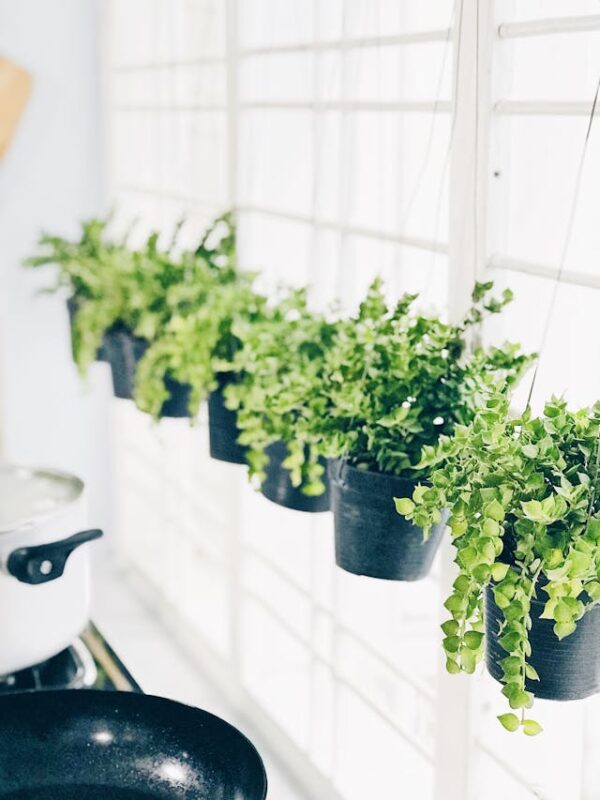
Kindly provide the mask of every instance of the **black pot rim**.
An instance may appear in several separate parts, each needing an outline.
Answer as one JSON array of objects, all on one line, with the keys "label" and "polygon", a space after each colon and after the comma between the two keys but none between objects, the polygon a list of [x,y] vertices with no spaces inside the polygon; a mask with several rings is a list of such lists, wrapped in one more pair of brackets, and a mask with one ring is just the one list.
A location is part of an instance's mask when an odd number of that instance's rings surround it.
[{"label": "black pot rim", "polygon": [[329,477],[331,482],[339,486],[358,489],[363,488],[369,483],[380,485],[391,483],[400,496],[407,496],[419,485],[431,485],[426,479],[410,478],[376,470],[360,468],[352,464],[346,458],[328,459]]}]

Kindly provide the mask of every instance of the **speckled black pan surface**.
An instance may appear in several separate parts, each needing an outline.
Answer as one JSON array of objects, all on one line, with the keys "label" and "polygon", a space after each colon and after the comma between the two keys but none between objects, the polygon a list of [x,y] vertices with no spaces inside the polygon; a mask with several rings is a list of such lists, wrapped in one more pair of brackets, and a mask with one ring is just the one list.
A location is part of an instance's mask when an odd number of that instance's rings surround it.
[{"label": "speckled black pan surface", "polygon": [[180,800],[265,800],[267,783],[263,763],[253,745],[234,727],[209,713],[161,698],[133,693],[84,690],[29,692],[0,698],[0,799],[5,800],[138,800],[145,798]]}]

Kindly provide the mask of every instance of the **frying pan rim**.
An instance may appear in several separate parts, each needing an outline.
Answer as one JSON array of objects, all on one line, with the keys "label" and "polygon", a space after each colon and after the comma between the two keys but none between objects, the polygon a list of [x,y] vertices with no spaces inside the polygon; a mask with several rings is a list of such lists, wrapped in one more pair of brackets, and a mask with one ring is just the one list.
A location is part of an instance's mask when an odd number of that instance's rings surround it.
[{"label": "frying pan rim", "polygon": [[[4,705],[16,702],[21,698],[36,695],[48,696],[56,698],[57,702],[72,695],[103,696],[120,699],[127,698],[126,702],[143,703],[147,698],[153,704],[165,706],[178,706],[189,712],[202,715],[206,718],[211,718],[215,720],[221,725],[229,729],[249,745],[250,751],[255,753],[261,768],[264,786],[264,790],[261,800],[266,800],[268,789],[268,778],[263,759],[253,742],[241,731],[234,725],[221,717],[206,710],[192,705],[158,695],[135,692],[115,690],[108,690],[89,688],[74,689],[40,690],[31,689],[0,696],[0,711]],[[3,714],[0,712],[0,729],[2,728]]]}]

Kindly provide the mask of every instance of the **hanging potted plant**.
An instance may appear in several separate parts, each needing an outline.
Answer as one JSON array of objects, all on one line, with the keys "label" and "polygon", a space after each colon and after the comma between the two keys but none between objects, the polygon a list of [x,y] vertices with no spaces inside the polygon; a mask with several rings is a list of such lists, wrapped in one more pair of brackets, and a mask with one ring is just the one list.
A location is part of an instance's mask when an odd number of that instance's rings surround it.
[{"label": "hanging potted plant", "polygon": [[137,406],[142,410],[156,417],[161,416],[168,390],[169,378],[174,378],[190,389],[186,406],[195,414],[201,401],[209,397],[209,432],[211,457],[232,463],[245,463],[245,448],[237,441],[240,434],[234,412],[225,407],[223,396],[225,387],[240,381],[234,365],[235,355],[242,344],[232,330],[239,324],[253,325],[262,318],[265,299],[253,290],[254,274],[238,272],[233,282],[222,284],[211,281],[201,300],[190,304],[188,296],[181,307],[173,307],[172,314],[163,331],[148,347],[138,365],[134,395]]},{"label": "hanging potted plant", "polygon": [[[98,221],[83,224],[83,232],[79,243],[71,243],[57,237],[42,236],[41,243],[47,252],[30,260],[28,264],[34,266],[53,263],[59,266],[59,285],[68,284],[71,294],[73,355],[82,375],[100,351],[102,356],[110,362],[115,396],[128,400],[134,396],[138,363],[146,356],[148,349],[178,325],[178,316],[204,303],[214,286],[233,282],[236,278],[234,251],[234,233],[230,216],[225,215],[216,221],[204,237],[197,252],[185,252],[175,258],[171,249],[162,252],[158,247],[158,235],[153,233],[139,250],[130,250],[123,242],[111,243],[105,235],[106,224]],[[188,416],[194,412],[191,386],[178,378],[177,369],[163,372],[162,403],[155,416]],[[158,357],[156,352],[149,360],[155,363]],[[174,247],[179,225],[171,242]],[[159,354],[169,347],[159,346]]]},{"label": "hanging potted plant", "polygon": [[[61,237],[44,234],[40,237],[39,244],[43,252],[26,260],[24,265],[32,267],[58,265],[57,280],[51,291],[64,289],[67,293],[67,307],[70,324],[73,357],[75,361],[82,360],[84,350],[87,363],[96,360],[106,361],[112,333],[118,330],[120,323],[116,322],[111,325],[110,321],[114,313],[115,297],[110,290],[111,280],[119,268],[119,262],[125,251],[121,244],[108,242],[104,235],[107,222],[94,219],[82,223],[80,241],[72,242]],[[97,313],[83,329],[78,320],[79,311],[89,303],[97,303],[102,301]],[[102,332],[98,338],[97,329],[104,325]],[[100,271],[99,263],[106,267]]]},{"label": "hanging potted plant", "polygon": [[508,731],[521,730],[528,735],[538,734],[542,728],[527,712],[536,697],[555,700],[580,699],[600,691],[600,482],[600,405],[572,413],[564,400],[553,398],[538,418],[527,411],[519,418],[510,418],[507,399],[494,392],[470,425],[457,427],[452,437],[443,437],[435,447],[424,448],[421,465],[430,469],[431,489],[416,488],[412,500],[403,500],[399,511],[428,531],[435,522],[438,507],[447,507],[459,574],[445,606],[452,617],[442,625],[448,671],[471,673],[484,656],[490,673],[503,684],[502,692],[512,709],[498,718]]},{"label": "hanging potted plant", "polygon": [[246,458],[249,466],[249,477],[268,499],[287,508],[309,512],[320,512],[329,510],[329,495],[325,460],[319,453],[311,428],[312,416],[319,413],[319,395],[325,354],[335,333],[335,324],[308,310],[305,291],[297,289],[280,302],[266,311],[264,319],[254,324],[242,321],[233,326],[233,332],[242,345],[233,360],[232,367],[240,376],[239,381],[226,387],[224,393],[227,408],[237,411],[237,422],[241,431],[239,442],[247,448]]},{"label": "hanging potted plant", "polygon": [[241,272],[237,283],[222,288],[211,296],[211,306],[217,306],[213,314],[218,320],[218,333],[211,354],[214,377],[211,391],[208,396],[209,445],[211,457],[228,463],[246,464],[246,447],[238,441],[242,432],[237,423],[237,416],[235,411],[227,407],[224,394],[227,386],[239,383],[242,378],[235,363],[235,357],[243,344],[234,332],[239,326],[250,327],[265,319],[266,298],[256,293],[251,286],[254,276],[247,274],[245,283]]},{"label": "hanging potted plant", "polygon": [[392,580],[419,580],[428,573],[445,525],[444,506],[440,506],[426,540],[420,525],[402,519],[394,511],[394,498],[410,498],[417,484],[428,480],[427,469],[419,464],[420,449],[472,418],[479,384],[485,375],[507,376],[513,383],[529,361],[513,345],[467,353],[466,332],[486,314],[498,313],[512,297],[507,291],[500,302],[488,297],[491,284],[478,284],[473,292],[473,307],[460,326],[412,313],[415,295],[404,295],[393,309],[388,308],[379,279],[371,287],[356,317],[339,326],[339,332],[325,358],[321,391],[326,399],[321,413],[313,417],[321,453],[329,457],[335,527],[336,561],[339,567],[354,574]]}]

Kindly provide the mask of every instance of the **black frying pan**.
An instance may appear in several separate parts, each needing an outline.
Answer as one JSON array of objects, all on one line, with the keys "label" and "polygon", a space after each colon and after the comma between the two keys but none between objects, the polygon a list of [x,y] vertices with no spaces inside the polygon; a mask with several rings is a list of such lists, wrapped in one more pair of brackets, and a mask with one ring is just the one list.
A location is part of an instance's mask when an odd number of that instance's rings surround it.
[{"label": "black frying pan", "polygon": [[262,760],[253,745],[238,730],[214,715],[162,698],[134,693],[84,690],[21,693],[0,698],[0,800],[149,800],[265,800],[267,782]]}]

